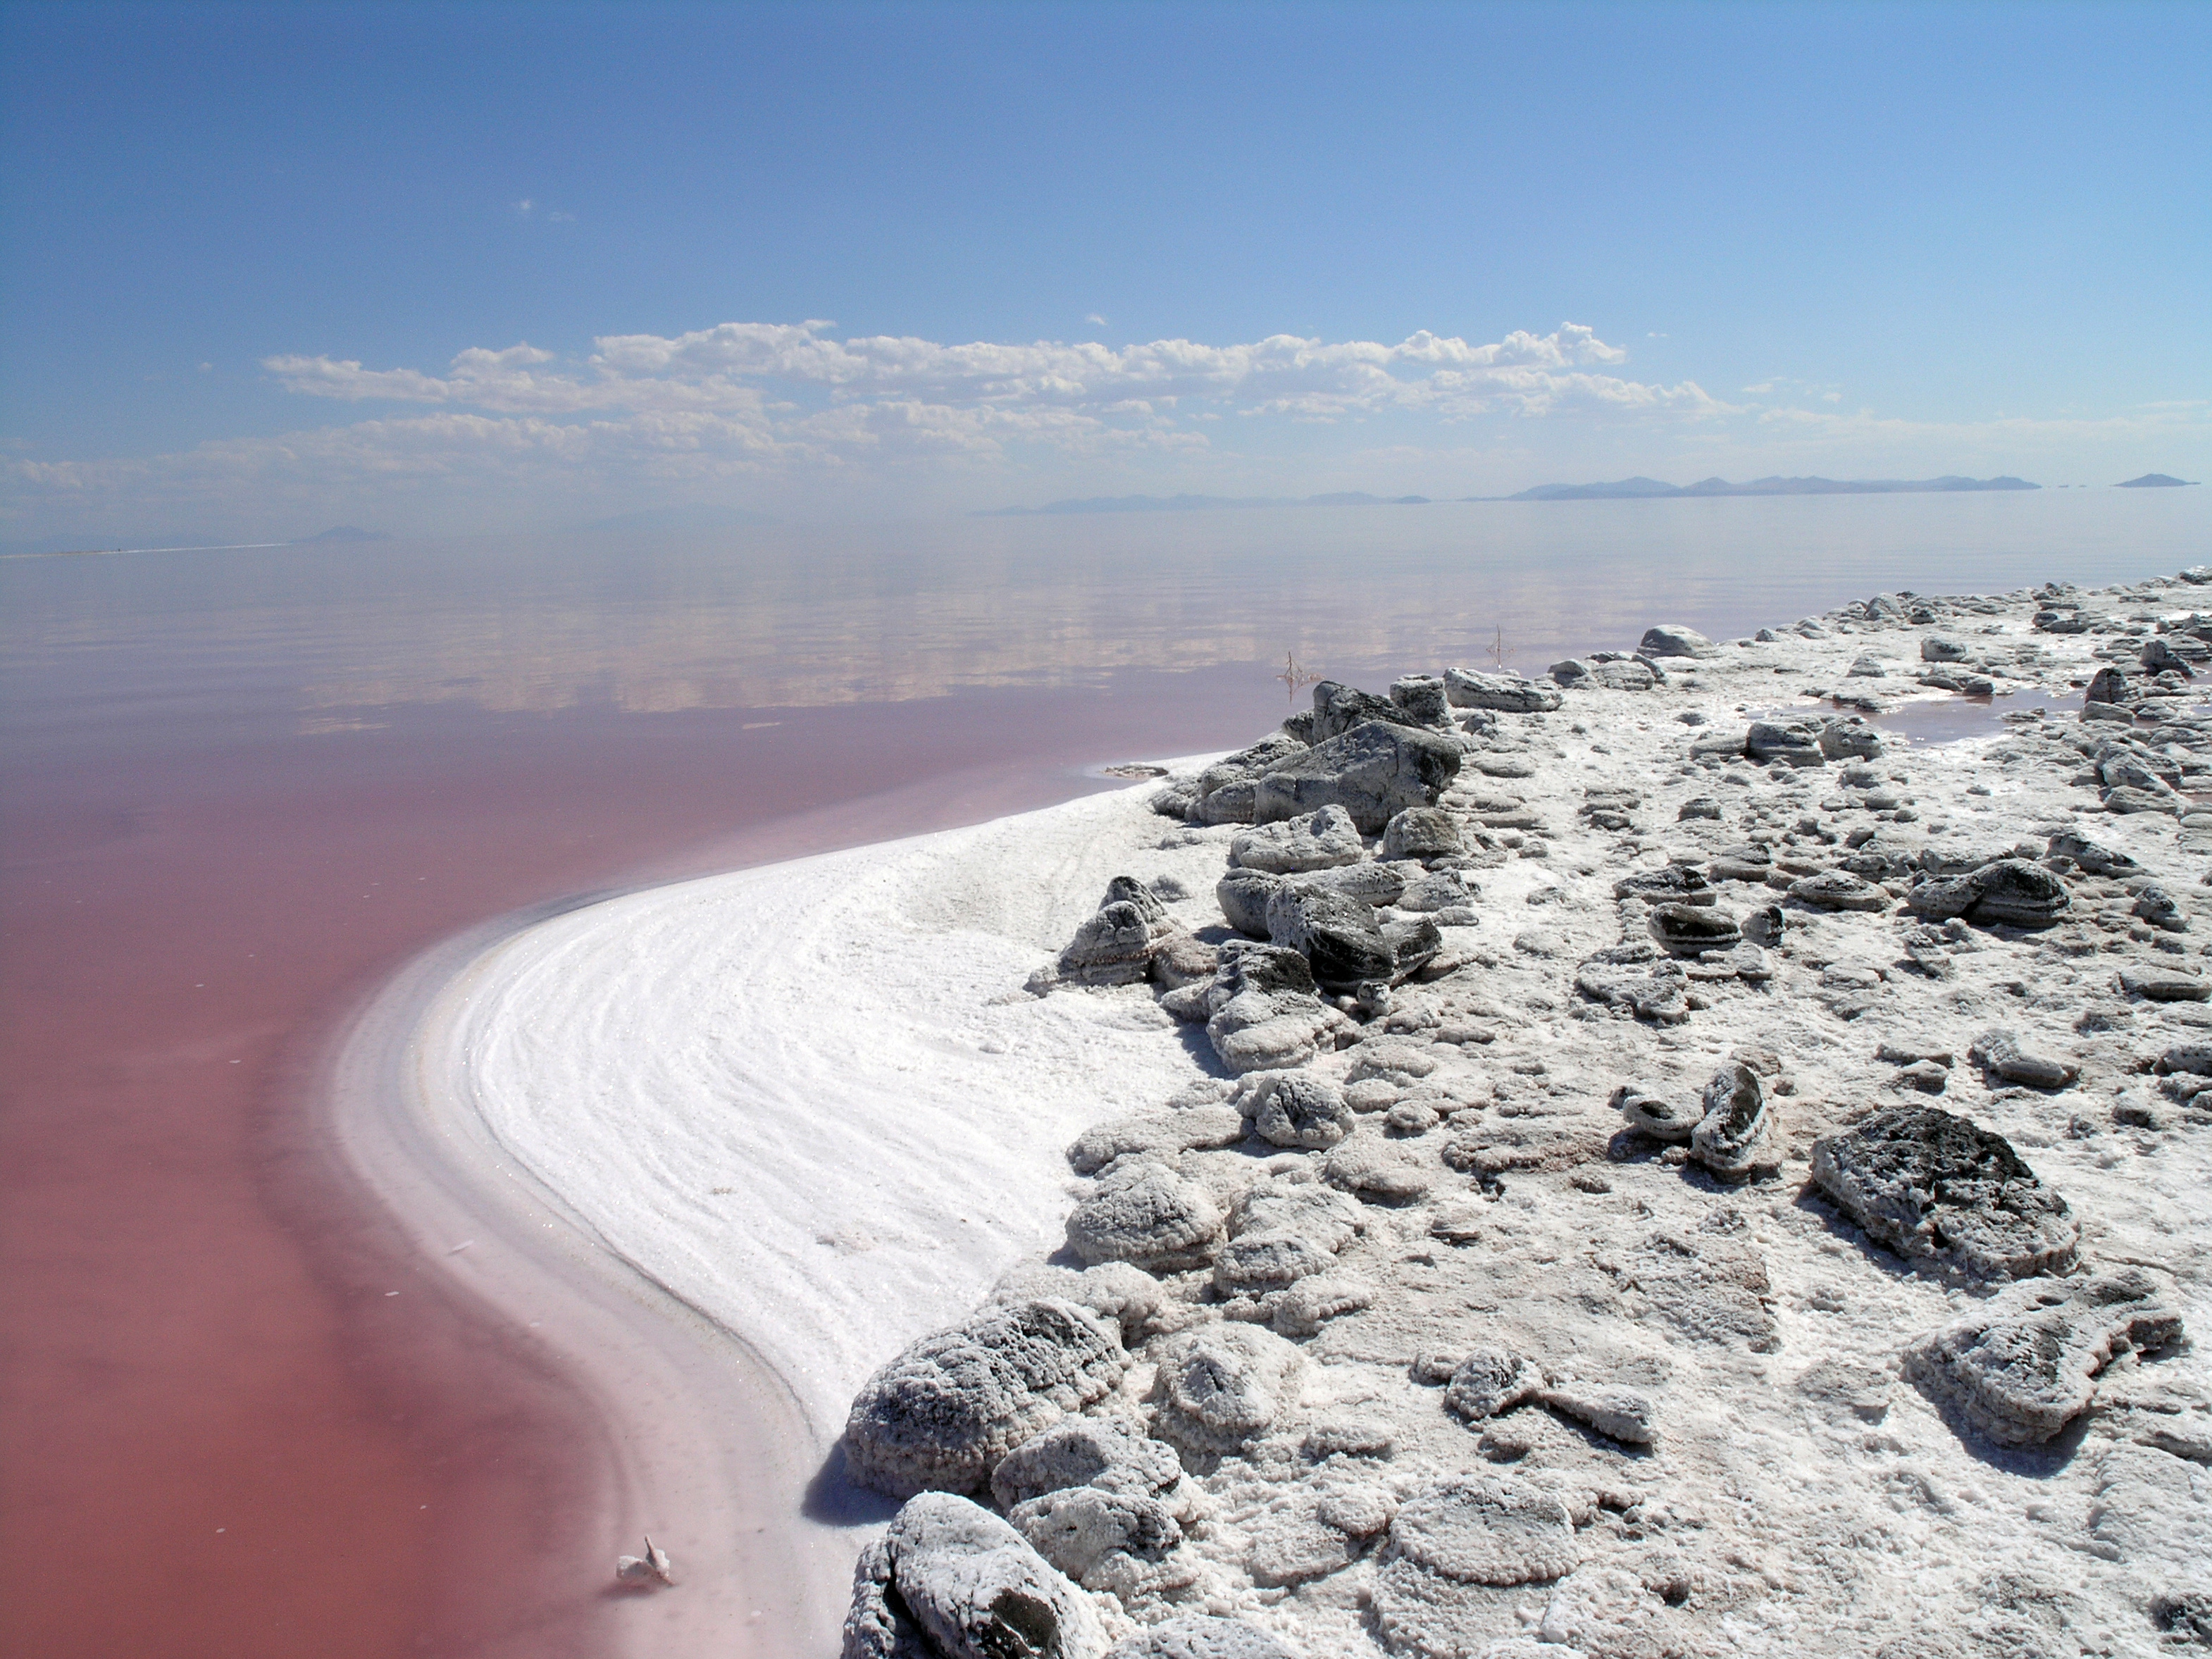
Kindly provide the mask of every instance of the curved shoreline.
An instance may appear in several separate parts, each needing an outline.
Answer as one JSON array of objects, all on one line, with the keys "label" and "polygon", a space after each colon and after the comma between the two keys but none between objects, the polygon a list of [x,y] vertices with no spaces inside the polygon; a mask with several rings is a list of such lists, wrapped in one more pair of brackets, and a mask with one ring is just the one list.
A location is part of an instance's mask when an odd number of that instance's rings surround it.
[{"label": "curved shoreline", "polygon": [[[600,1551],[584,1570],[606,1588],[615,1653],[649,1659],[707,1648],[765,1655],[793,1651],[793,1636],[842,1599],[850,1565],[774,1528],[750,1525],[746,1498],[766,1486],[804,1486],[815,1469],[814,1437],[793,1395],[736,1334],[666,1291],[608,1249],[585,1219],[502,1152],[471,1108],[455,1045],[471,990],[503,945],[579,902],[543,906],[470,930],[414,958],[344,1024],[328,1068],[330,1120],[344,1160],[421,1252],[420,1264],[546,1349],[606,1430],[597,1445],[579,1449],[601,1467],[594,1486],[607,1495],[604,1512],[586,1530]],[[648,1530],[675,1556],[679,1592],[629,1595],[612,1589],[612,1558]]]}]

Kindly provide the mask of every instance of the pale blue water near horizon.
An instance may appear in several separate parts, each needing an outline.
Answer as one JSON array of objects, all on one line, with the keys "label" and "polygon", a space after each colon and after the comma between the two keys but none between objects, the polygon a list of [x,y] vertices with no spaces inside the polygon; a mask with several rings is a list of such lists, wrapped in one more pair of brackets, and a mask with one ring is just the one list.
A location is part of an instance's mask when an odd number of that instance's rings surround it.
[{"label": "pale blue water near horizon", "polygon": [[[311,546],[0,562],[0,964],[12,1072],[0,1121],[0,1291],[11,1337],[0,1402],[0,1595],[18,1645],[51,1656],[133,1651],[550,1654],[600,1650],[610,1536],[597,1506],[595,1432],[526,1340],[437,1291],[331,1167],[301,1058],[345,1010],[414,953],[487,918],[647,875],[686,874],[1044,805],[1100,786],[1098,764],[1227,747],[1259,737],[1291,702],[1284,665],[1377,688],[1398,673],[1504,659],[1523,672],[1677,621],[1723,639],[1886,591],[1954,592],[2132,580],[2212,558],[2212,495],[2112,491],[1316,508]],[[39,1565],[59,1549],[104,1595],[88,1599]]]}]

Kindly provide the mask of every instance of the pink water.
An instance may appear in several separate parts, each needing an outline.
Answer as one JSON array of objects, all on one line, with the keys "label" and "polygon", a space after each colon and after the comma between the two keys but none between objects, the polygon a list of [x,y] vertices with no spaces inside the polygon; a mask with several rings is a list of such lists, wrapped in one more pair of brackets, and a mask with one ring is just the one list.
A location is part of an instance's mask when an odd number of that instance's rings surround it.
[{"label": "pink water", "polygon": [[[1887,586],[1963,587],[2148,574],[2199,556],[2203,525],[2148,503],[2122,539],[2075,507],[1887,500],[1548,505],[1483,519],[1381,510],[970,525],[856,535],[756,532],[743,541],[428,544],[0,564],[5,788],[0,808],[0,1648],[52,1659],[98,1656],[591,1655],[605,1607],[586,1446],[599,1429],[528,1340],[455,1296],[351,1186],[323,1127],[315,1088],[331,1031],[385,975],[441,938],[507,910],[611,884],[988,817],[1097,787],[1085,765],[1249,741],[1282,712],[1281,660],[1373,684],[1405,668],[1484,660],[1498,629],[1525,667],[1671,619],[1729,634]],[[1795,535],[1820,556],[1775,559],[1775,538]]]}]

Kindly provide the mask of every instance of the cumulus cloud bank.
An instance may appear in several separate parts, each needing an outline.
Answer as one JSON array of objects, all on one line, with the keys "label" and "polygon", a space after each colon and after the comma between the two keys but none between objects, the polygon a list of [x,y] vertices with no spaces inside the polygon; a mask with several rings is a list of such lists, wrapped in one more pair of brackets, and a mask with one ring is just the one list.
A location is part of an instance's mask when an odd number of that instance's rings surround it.
[{"label": "cumulus cloud bank", "polygon": [[943,343],[908,336],[839,337],[831,323],[791,324],[733,322],[672,336],[607,335],[570,358],[529,344],[463,349],[441,370],[374,366],[325,355],[274,356],[261,366],[288,392],[364,408],[360,418],[279,436],[216,440],[181,453],[141,458],[10,460],[4,516],[17,526],[82,516],[85,507],[236,515],[301,501],[432,506],[599,500],[699,483],[808,492],[827,483],[904,489],[922,477],[980,478],[969,493],[1019,490],[1018,465],[1070,477],[1091,463],[1145,459],[1190,477],[1259,464],[1285,446],[1311,454],[1318,433],[1294,441],[1267,432],[1356,421],[1386,421],[1397,438],[1486,417],[1519,422],[1561,416],[1680,425],[1741,412],[1687,380],[1669,386],[1630,377],[1626,352],[1577,323],[1479,343],[1423,330],[1395,343],[1280,336],[1220,346],[1175,338],[1115,347],[1096,342]]}]

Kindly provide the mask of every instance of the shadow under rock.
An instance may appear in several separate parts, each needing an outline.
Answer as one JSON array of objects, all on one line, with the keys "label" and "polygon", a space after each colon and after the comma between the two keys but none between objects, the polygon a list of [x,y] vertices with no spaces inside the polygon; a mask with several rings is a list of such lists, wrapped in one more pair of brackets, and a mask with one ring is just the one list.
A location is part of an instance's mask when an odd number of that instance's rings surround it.
[{"label": "shadow under rock", "polygon": [[819,1524],[841,1527],[886,1523],[898,1512],[899,1502],[854,1481],[847,1468],[842,1438],[830,1450],[805,1488],[800,1511],[805,1517]]}]

